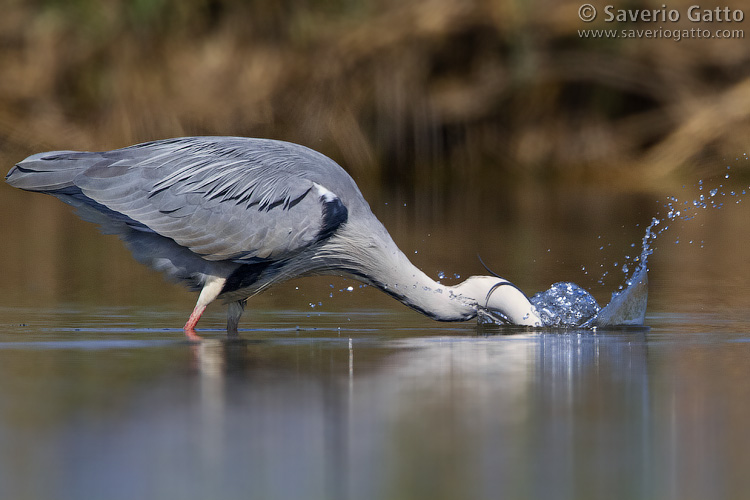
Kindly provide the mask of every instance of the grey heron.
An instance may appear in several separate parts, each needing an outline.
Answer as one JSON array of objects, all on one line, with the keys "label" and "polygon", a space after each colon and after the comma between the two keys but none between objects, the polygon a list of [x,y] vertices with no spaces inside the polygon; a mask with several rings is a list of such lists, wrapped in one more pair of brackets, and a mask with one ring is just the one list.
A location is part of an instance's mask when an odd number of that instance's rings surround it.
[{"label": "grey heron", "polygon": [[80,218],[99,224],[104,233],[118,234],[137,260],[199,292],[197,303],[184,328],[187,337],[196,338],[195,328],[207,305],[219,298],[227,305],[227,334],[235,334],[247,299],[286,279],[309,275],[337,275],[352,278],[374,286],[421,313],[440,321],[462,321],[487,313],[509,324],[539,326],[542,321],[524,293],[505,279],[478,275],[452,287],[438,283],[412,264],[373,213],[355,183],[342,167],[326,156],[304,146],[276,140],[233,137],[188,137],[154,141],[105,152],[56,151],[34,154],[11,168],[5,180],[16,188],[49,194],[76,208]]}]

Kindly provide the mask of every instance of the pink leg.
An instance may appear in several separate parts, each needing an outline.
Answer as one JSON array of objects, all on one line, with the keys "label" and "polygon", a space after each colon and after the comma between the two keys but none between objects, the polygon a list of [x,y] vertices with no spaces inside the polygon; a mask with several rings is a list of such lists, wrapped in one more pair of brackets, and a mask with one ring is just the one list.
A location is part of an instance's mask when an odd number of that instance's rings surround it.
[{"label": "pink leg", "polygon": [[197,303],[193,311],[183,329],[187,338],[194,341],[198,341],[202,340],[195,331],[195,327],[208,304],[212,302],[220,293],[227,279],[213,276],[208,278],[199,295]]},{"label": "pink leg", "polygon": [[197,305],[196,306],[193,311],[183,329],[187,338],[190,340],[201,340],[201,337],[196,334],[195,328],[202,314],[207,306]]}]

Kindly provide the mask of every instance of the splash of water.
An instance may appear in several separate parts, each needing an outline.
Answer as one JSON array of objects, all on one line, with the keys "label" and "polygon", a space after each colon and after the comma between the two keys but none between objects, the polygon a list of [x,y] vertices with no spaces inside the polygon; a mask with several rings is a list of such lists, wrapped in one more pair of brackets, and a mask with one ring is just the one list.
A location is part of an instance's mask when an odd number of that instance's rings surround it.
[{"label": "splash of water", "polygon": [[[700,210],[723,208],[725,199],[734,198],[736,203],[740,203],[748,189],[726,191],[723,184],[709,189],[704,186],[703,180],[699,180],[697,186],[699,194],[694,199],[681,201],[675,196],[668,197],[664,205],[666,215],[658,214],[650,222],[641,241],[641,252],[633,257],[627,256],[622,266],[615,262],[614,266],[623,272],[626,279],[612,295],[610,302],[605,308],[600,308],[593,296],[579,286],[569,282],[556,283],[546,291],[538,293],[530,299],[542,319],[543,326],[554,327],[588,327],[642,324],[644,319],[647,297],[648,258],[656,249],[656,239],[664,233],[677,221],[688,221],[694,219]],[[731,167],[727,165],[727,171],[722,178],[729,179]],[[610,272],[605,271],[598,282],[602,285],[605,276]],[[746,153],[742,159],[750,160]],[[674,243],[679,244],[679,236]],[[601,244],[600,251],[605,247]]]},{"label": "splash of water", "polygon": [[572,327],[582,325],[596,316],[601,309],[594,297],[584,289],[572,282],[560,282],[553,285],[546,291],[535,294],[530,301],[537,311],[542,321],[543,326],[552,327]]},{"label": "splash of water", "polygon": [[[715,187],[707,188],[701,178],[696,185],[698,192],[697,196],[683,200],[678,199],[675,195],[667,197],[663,207],[666,211],[665,215],[658,212],[647,228],[641,243],[641,253],[633,258],[627,257],[622,269],[627,279],[618,289],[622,290],[631,285],[633,276],[637,275],[641,267],[647,270],[647,259],[656,250],[656,240],[677,222],[686,222],[694,219],[701,211],[711,209],[718,210],[723,208],[726,202],[731,198],[738,205],[749,188],[740,190],[727,190],[722,182]],[[732,166],[728,165],[722,179],[729,180]],[[674,244],[680,244],[679,236],[674,240]],[[628,277],[628,269],[634,269],[632,275]],[[746,153],[742,159],[750,160]],[[688,244],[693,244],[694,240],[688,240]],[[703,240],[699,241],[703,249]]]},{"label": "splash of water", "polygon": [[593,296],[583,288],[571,282],[554,283],[548,290],[535,294],[530,300],[536,309],[545,327],[564,328],[576,327],[593,328],[600,326],[633,325],[643,324],[647,300],[647,268],[648,257],[655,251],[652,242],[660,232],[666,229],[665,225],[658,231],[654,231],[662,222],[655,216],[647,228],[641,243],[642,249],[640,254],[632,259],[632,266],[625,262],[621,269],[625,273],[632,269],[632,273],[618,291],[613,293],[609,304],[602,309]]}]

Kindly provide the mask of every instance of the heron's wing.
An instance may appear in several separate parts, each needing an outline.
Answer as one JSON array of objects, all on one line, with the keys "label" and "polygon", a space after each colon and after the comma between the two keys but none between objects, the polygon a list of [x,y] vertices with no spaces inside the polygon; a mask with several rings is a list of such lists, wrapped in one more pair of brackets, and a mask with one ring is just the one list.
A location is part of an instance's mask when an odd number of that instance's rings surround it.
[{"label": "heron's wing", "polygon": [[154,232],[171,239],[208,260],[231,260],[242,262],[283,258],[329,236],[348,216],[348,211],[336,194],[309,178],[307,164],[325,160],[340,169],[332,160],[311,150],[282,142],[228,138],[185,138],[144,144],[104,153],[59,153],[35,158],[36,162],[83,162],[89,165],[76,174],[72,182],[83,196],[113,212],[126,216],[134,228]]}]

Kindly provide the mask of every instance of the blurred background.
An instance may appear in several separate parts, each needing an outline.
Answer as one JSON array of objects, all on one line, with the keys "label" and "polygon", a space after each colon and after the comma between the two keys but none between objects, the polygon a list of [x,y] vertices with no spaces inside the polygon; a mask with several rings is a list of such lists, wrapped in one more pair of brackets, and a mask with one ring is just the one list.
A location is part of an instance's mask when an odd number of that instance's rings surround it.
[{"label": "blurred background", "polygon": [[[727,165],[744,156],[750,131],[750,53],[742,22],[689,22],[686,12],[693,0],[625,2],[615,8],[678,10],[680,22],[607,22],[603,2],[594,2],[600,13],[590,24],[579,19],[580,2],[553,0],[252,0],[4,0],[0,31],[0,159],[7,169],[31,153],[58,149],[106,150],[155,139],[189,135],[235,135],[283,139],[307,145],[333,158],[352,174],[373,208],[407,254],[431,276],[482,273],[476,254],[480,252],[496,271],[537,290],[563,278],[596,288],[603,264],[622,263],[668,197],[713,176],[723,176]],[[0,187],[9,237],[3,245],[10,281],[37,297],[62,300],[65,293],[112,297],[143,279],[117,242],[108,243],[56,201]],[[737,38],[594,38],[579,35],[583,29],[697,28],[741,30]],[[748,168],[741,162],[732,168],[732,181],[747,184]],[[621,273],[599,297],[603,301],[622,277]],[[703,2],[702,11],[726,4]],[[107,279],[117,283],[101,291]]]},{"label": "blurred background", "polygon": [[[438,189],[458,182],[475,186],[487,182],[549,182],[561,179],[646,186],[699,167],[706,157],[744,152],[750,129],[750,55],[747,38],[625,39],[579,37],[579,29],[667,28],[743,29],[746,22],[690,23],[686,13],[693,0],[672,0],[667,7],[681,13],[679,23],[606,23],[601,1],[597,20],[586,24],[577,17],[581,3],[562,0],[253,0],[4,0],[0,32],[0,147],[9,164],[29,152],[61,148],[103,150],[158,138],[206,134],[272,137],[307,144],[338,160],[362,183],[398,185],[407,190]],[[664,10],[662,1],[626,1],[615,8]],[[701,2],[701,8],[748,6],[742,2]]]}]

